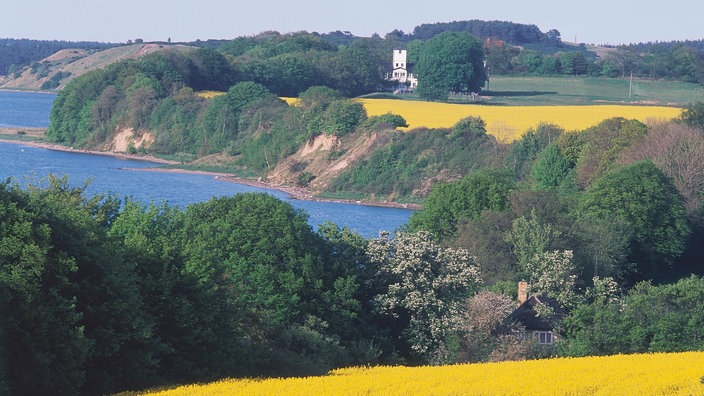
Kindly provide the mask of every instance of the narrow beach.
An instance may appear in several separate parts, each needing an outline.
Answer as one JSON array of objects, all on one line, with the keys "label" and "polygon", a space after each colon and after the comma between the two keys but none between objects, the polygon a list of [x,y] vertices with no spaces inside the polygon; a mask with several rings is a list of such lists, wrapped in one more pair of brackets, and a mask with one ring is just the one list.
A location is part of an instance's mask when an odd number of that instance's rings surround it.
[{"label": "narrow beach", "polygon": [[[242,184],[260,188],[276,190],[287,193],[292,199],[322,202],[332,202],[371,206],[398,208],[416,210],[422,209],[421,205],[390,202],[382,202],[363,200],[332,199],[316,197],[312,192],[305,188],[297,186],[283,185],[269,182],[238,177],[230,173],[192,170],[173,168],[152,167],[154,168],[129,168],[125,170],[137,171],[162,172],[209,175],[220,181]],[[163,159],[148,155],[141,155],[116,152],[79,149],[42,141],[26,141],[6,138],[9,136],[15,136],[21,131],[41,132],[46,130],[29,128],[0,128],[0,142],[29,146],[59,151],[96,155],[102,155],[118,158],[150,162],[162,165],[179,166],[180,162]]]}]

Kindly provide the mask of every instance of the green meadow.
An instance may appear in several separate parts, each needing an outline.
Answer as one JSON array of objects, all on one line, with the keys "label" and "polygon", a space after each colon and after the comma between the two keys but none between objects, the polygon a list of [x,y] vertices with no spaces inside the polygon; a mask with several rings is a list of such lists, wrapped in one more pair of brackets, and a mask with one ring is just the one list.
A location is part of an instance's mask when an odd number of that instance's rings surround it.
[{"label": "green meadow", "polygon": [[682,107],[688,104],[704,100],[704,86],[699,84],[656,80],[650,80],[623,78],[558,77],[535,77],[491,76],[488,86],[481,94],[486,104],[509,105],[568,105],[591,104],[638,104]]}]

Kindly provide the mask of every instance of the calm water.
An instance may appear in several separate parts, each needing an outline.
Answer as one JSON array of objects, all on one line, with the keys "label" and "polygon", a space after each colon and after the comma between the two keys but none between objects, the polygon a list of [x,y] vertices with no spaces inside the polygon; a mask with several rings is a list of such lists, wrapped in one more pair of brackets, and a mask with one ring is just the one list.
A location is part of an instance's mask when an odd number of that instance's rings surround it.
[{"label": "calm water", "polygon": [[[132,197],[145,203],[166,201],[170,204],[184,208],[189,204],[206,201],[214,197],[229,196],[244,192],[265,192],[291,203],[294,207],[304,210],[309,216],[311,225],[315,227],[326,221],[331,221],[341,226],[346,225],[366,237],[376,237],[380,230],[393,231],[406,222],[413,211],[405,209],[373,207],[349,204],[293,200],[286,193],[220,181],[211,176],[144,171],[126,170],[126,168],[148,168],[158,166],[153,163],[113,158],[108,156],[63,152],[9,143],[0,142],[0,182],[10,177],[22,183],[28,179],[38,180],[50,174],[61,176],[66,175],[72,185],[81,185],[92,178],[87,194],[115,194],[121,197]],[[0,91],[0,126],[41,127],[48,125],[48,114],[54,95],[19,92]]]},{"label": "calm water", "polygon": [[56,97],[56,94],[10,91],[0,90],[0,127],[25,127],[44,128],[49,125],[49,114],[53,101]]}]

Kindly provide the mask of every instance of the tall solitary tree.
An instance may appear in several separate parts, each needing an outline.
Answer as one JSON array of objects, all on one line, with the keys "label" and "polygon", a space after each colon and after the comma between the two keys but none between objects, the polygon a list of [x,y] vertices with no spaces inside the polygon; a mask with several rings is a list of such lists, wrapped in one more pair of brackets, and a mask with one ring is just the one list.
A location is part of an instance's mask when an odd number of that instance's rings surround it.
[{"label": "tall solitary tree", "polygon": [[484,53],[482,46],[473,36],[466,32],[445,32],[434,37],[421,45],[414,71],[419,77],[418,93],[421,97],[431,100],[440,100],[446,98],[449,91],[464,92],[479,92],[487,80],[487,76],[483,65]]}]

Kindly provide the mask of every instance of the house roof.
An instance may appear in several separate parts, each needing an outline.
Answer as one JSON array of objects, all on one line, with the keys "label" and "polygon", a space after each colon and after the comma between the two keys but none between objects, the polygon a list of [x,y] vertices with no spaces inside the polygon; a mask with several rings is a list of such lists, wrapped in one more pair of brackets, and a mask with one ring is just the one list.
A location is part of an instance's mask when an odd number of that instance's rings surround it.
[{"label": "house roof", "polygon": [[[506,317],[505,322],[519,324],[525,327],[526,330],[540,330],[549,331],[553,329],[556,323],[566,315],[565,309],[560,305],[558,301],[543,294],[539,296],[533,295]],[[549,317],[538,316],[538,312],[535,307],[541,303],[546,305],[553,309],[553,314]]]}]

